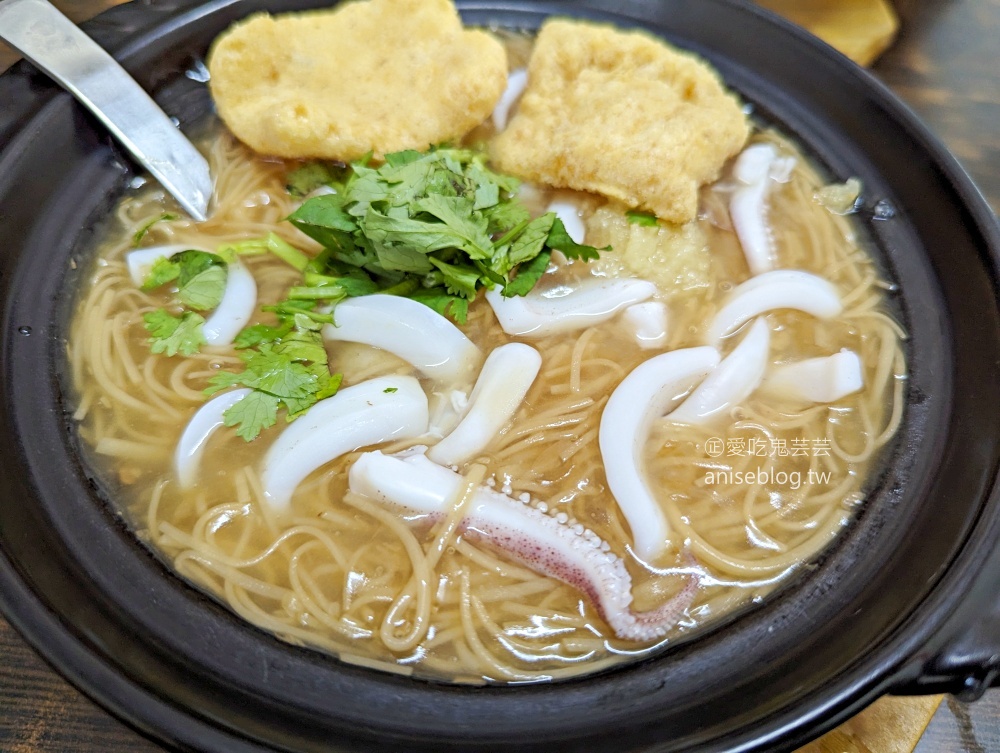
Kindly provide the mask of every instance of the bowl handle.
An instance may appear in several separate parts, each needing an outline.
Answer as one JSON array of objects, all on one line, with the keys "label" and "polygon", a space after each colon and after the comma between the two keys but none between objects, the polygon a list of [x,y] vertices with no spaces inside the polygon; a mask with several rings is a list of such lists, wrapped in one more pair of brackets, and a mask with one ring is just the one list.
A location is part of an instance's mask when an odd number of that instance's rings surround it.
[{"label": "bowl handle", "polygon": [[964,702],[978,700],[988,688],[1000,686],[1000,605],[992,613],[981,620],[928,662],[919,676],[892,691],[897,694],[951,693]]},{"label": "bowl handle", "polygon": [[950,583],[951,587],[959,598],[948,599],[951,610],[942,627],[915,657],[909,672],[903,671],[898,682],[889,692],[902,695],[940,693],[950,693],[964,701],[978,700],[988,688],[1000,686],[1000,546],[993,545],[985,558],[978,563],[978,571],[964,583]]}]

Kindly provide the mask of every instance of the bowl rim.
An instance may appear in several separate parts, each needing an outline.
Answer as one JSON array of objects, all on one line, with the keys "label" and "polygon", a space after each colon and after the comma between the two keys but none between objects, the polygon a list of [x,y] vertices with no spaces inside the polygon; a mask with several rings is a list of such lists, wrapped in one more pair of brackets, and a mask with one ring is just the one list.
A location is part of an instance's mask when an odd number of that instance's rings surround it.
[{"label": "bowl rim", "polygon": [[[801,718],[790,727],[772,726],[767,743],[780,736],[790,741],[804,722],[818,722],[818,727],[831,726],[860,705],[918,673],[921,666],[901,657],[918,657],[923,646],[933,645],[951,613],[969,612],[956,603],[955,589],[972,588],[981,580],[981,569],[988,559],[983,547],[1000,540],[996,491],[989,490],[980,509],[986,526],[971,520],[964,541],[972,545],[949,560],[949,567],[918,608],[913,610],[880,645],[877,662],[858,660],[856,667],[863,677],[845,681],[813,708],[809,719]],[[163,730],[192,724],[192,719],[147,690],[141,683],[130,682],[113,671],[114,663],[103,660],[104,652],[87,643],[57,612],[38,601],[37,594],[28,585],[32,579],[1,552],[5,567],[0,567],[0,598],[14,625],[51,659],[73,682],[141,730],[163,739]],[[873,89],[881,96],[881,104],[896,115],[933,158],[937,168],[948,178],[982,236],[993,274],[997,275],[1000,238],[993,215],[966,174],[921,123],[877,81]],[[221,0],[194,9],[192,0],[181,0],[166,4],[178,13],[160,18],[159,31],[148,31],[128,36],[119,44],[119,54],[129,58],[143,48],[143,40],[157,33],[169,35],[171,29],[239,4],[236,0]],[[175,745],[224,744],[228,747],[206,748],[224,750],[266,750],[246,740],[237,742],[220,734],[219,727],[199,721],[198,732],[168,740]],[[467,12],[524,11],[525,2],[472,2],[459,4]],[[595,11],[605,4],[591,2],[574,4],[549,2],[530,6],[536,14],[569,8]],[[835,60],[843,74],[857,78],[872,90],[873,78],[851,65]],[[70,107],[57,95],[38,117],[58,117]],[[126,6],[109,11],[105,23],[137,9]],[[752,18],[769,18],[762,10],[740,6],[739,11]],[[615,7],[627,17],[639,3],[629,2]],[[9,366],[14,347],[5,339],[3,359]],[[799,42],[816,48],[818,43],[796,30]],[[722,0],[714,4],[734,7],[739,4]],[[994,510],[992,518],[986,515],[987,508]],[[524,688],[525,694],[539,694]]]}]

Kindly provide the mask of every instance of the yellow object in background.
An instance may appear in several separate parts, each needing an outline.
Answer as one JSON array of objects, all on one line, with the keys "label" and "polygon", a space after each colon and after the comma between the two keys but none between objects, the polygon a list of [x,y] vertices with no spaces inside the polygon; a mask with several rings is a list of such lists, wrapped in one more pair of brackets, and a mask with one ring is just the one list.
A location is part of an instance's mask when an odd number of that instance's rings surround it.
[{"label": "yellow object in background", "polygon": [[941,701],[943,696],[896,697],[887,696],[880,699],[867,709],[818,740],[800,749],[797,753],[911,753]]},{"label": "yellow object in background", "polygon": [[861,65],[870,65],[894,40],[899,24],[897,15],[888,0],[757,0],[760,5],[778,13],[807,29]]}]

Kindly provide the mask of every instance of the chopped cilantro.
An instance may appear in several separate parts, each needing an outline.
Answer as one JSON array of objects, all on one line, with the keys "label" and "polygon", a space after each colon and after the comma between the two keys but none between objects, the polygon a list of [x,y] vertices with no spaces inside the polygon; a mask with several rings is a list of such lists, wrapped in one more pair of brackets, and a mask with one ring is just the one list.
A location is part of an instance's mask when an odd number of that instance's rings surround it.
[{"label": "chopped cilantro", "polygon": [[278,410],[283,407],[286,411],[287,420],[292,420],[320,400],[336,394],[343,376],[330,373],[327,355],[320,332],[322,325],[297,306],[289,306],[278,313],[279,324],[275,326],[257,324],[244,330],[233,344],[241,350],[240,356],[244,369],[240,373],[220,372],[211,379],[205,392],[209,395],[232,386],[243,386],[253,389],[251,393],[233,405],[224,415],[225,426],[236,426],[238,435],[247,441],[254,440],[262,430],[276,423]]},{"label": "chopped cilantro", "polygon": [[278,326],[259,324],[248,327],[238,334],[233,343],[234,347],[238,349],[251,348],[263,342],[272,342],[288,334],[293,328],[293,323],[289,321]]},{"label": "chopped cilantro", "polygon": [[144,290],[152,290],[177,279],[179,275],[179,266],[166,257],[160,257],[153,263],[147,276],[141,287]]},{"label": "chopped cilantro", "polygon": [[267,237],[267,249],[274,255],[297,270],[301,271],[305,270],[309,262],[309,257],[302,252],[283,240],[274,233],[270,233]]},{"label": "chopped cilantro", "polygon": [[510,246],[507,256],[507,263],[513,265],[532,260],[538,256],[545,246],[556,218],[555,213],[548,213],[537,218],[526,225]]},{"label": "chopped cilantro", "polygon": [[[494,234],[505,234],[518,226],[525,225],[531,220],[530,212],[519,202],[511,201],[486,208],[482,210],[488,221],[489,233]],[[502,241],[497,241],[498,245]]]},{"label": "chopped cilantro", "polygon": [[480,279],[480,274],[478,270],[468,265],[453,265],[433,257],[428,257],[429,261],[441,271],[444,284],[449,293],[463,296],[470,300],[475,297],[478,283]]},{"label": "chopped cilantro", "polygon": [[170,221],[178,219],[178,215],[173,213],[166,212],[147,221],[139,227],[133,236],[132,241],[134,247],[138,248],[145,236],[154,225],[160,222],[166,221]]},{"label": "chopped cilantro", "polygon": [[249,442],[257,437],[262,429],[268,428],[276,423],[280,399],[272,395],[259,391],[253,391],[231,406],[224,414],[223,420],[226,427],[236,427],[237,435]]},{"label": "chopped cilantro", "polygon": [[302,319],[307,319],[318,324],[333,323],[333,316],[328,313],[324,313],[312,310],[317,302],[313,300],[286,300],[275,304],[261,307],[263,311],[272,312],[282,318],[287,317],[294,317],[296,324]]},{"label": "chopped cilantro", "polygon": [[386,155],[385,163],[377,168],[368,165],[369,157],[351,164],[338,184],[337,192],[308,200],[287,219],[305,234],[320,243],[325,250],[308,264],[305,272],[334,279],[324,285],[309,281],[293,290],[290,299],[336,301],[340,298],[381,291],[410,297],[464,323],[469,304],[481,289],[501,285],[505,295],[523,295],[530,291],[546,268],[552,250],[559,250],[572,259],[596,260],[600,250],[573,242],[553,212],[532,220],[526,208],[514,197],[519,181],[488,169],[484,152],[439,147],[424,153],[409,150]]},{"label": "chopped cilantro", "polygon": [[383,390],[384,393],[389,394],[394,393],[398,391],[398,387],[388,387]]},{"label": "chopped cilantro", "polygon": [[343,163],[311,162],[290,171],[286,177],[286,190],[292,197],[301,198],[324,185],[336,188],[340,182],[346,167]]},{"label": "chopped cilantro", "polygon": [[517,295],[526,295],[534,286],[547,269],[552,253],[546,250],[527,263],[518,268],[517,276],[503,288],[503,295],[508,298]]},{"label": "chopped cilantro", "polygon": [[169,282],[177,281],[177,298],[188,308],[203,311],[213,309],[219,305],[226,287],[227,275],[227,266],[225,261],[217,255],[192,249],[173,254],[169,259],[161,258],[154,263],[142,286],[144,290],[155,289]]},{"label": "chopped cilantro", "polygon": [[451,316],[458,324],[465,324],[467,320],[469,304],[469,299],[450,294],[442,287],[421,288],[409,295],[409,297],[426,305],[443,316]]},{"label": "chopped cilantro", "polygon": [[199,311],[204,311],[216,308],[221,301],[226,287],[227,271],[225,267],[213,264],[185,280],[182,272],[178,292],[178,299],[189,308]]},{"label": "chopped cilantro", "polygon": [[561,219],[555,217],[547,242],[548,247],[560,251],[568,258],[588,261],[598,259],[601,250],[610,250],[610,246],[600,250],[586,244],[577,244],[569,235]]},{"label": "chopped cilantro", "polygon": [[175,316],[161,308],[143,315],[145,329],[151,334],[149,341],[152,353],[172,356],[179,354],[189,356],[198,352],[200,347],[205,341],[201,327],[205,320],[199,314],[188,311],[179,316]]},{"label": "chopped cilantro", "polygon": [[335,191],[307,200],[287,220],[324,248],[313,258],[276,235],[234,242],[218,249],[216,255],[191,249],[154,263],[143,287],[150,290],[174,282],[178,301],[189,309],[177,317],[162,309],[144,315],[153,353],[192,355],[204,342],[200,312],[217,307],[225,289],[229,265],[239,256],[271,253],[301,273],[301,282],[290,287],[285,300],[260,307],[275,316],[277,323],[257,323],[244,329],[233,341],[243,366],[240,372],[221,371],[210,379],[206,395],[240,385],[252,391],[225,412],[223,421],[248,442],[276,423],[282,410],[288,422],[338,391],[343,375],[331,372],[320,329],[335,319],[331,308],[345,298],[378,292],[409,297],[464,325],[471,302],[481,289],[499,286],[505,296],[527,295],[545,271],[555,249],[572,259],[598,259],[599,249],[573,242],[554,212],[534,219],[515,197],[519,181],[489,170],[482,151],[441,148],[422,153],[410,150],[388,154],[380,167],[369,166],[371,154],[349,165],[311,163],[291,171],[286,178],[289,194],[302,197],[321,185],[330,185]]},{"label": "chopped cilantro", "polygon": [[658,222],[657,218],[654,214],[640,211],[633,210],[626,212],[626,217],[630,223],[645,226],[653,227],[657,226]]},{"label": "chopped cilantro", "polygon": [[270,253],[299,271],[303,271],[309,263],[310,259],[306,254],[291,245],[272,232],[265,237],[236,242],[218,248],[218,255],[227,262],[231,262],[238,256],[246,255],[250,256]]}]

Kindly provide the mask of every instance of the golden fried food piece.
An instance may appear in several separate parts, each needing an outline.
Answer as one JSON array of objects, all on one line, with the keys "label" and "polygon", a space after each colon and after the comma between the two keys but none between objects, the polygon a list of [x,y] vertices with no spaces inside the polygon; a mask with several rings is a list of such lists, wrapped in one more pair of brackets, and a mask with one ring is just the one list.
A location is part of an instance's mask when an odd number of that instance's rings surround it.
[{"label": "golden fried food piece", "polygon": [[491,112],[506,85],[507,64],[504,46],[485,32],[465,30],[451,0],[370,0],[348,3],[334,9],[277,16],[257,14],[225,31],[215,42],[208,61],[211,89],[220,117],[238,138],[260,153],[291,158],[355,159],[373,150],[377,156],[402,149],[425,149],[433,144],[459,138],[483,121]]},{"label": "golden fried food piece", "polygon": [[698,187],[715,179],[726,160],[741,149],[750,132],[738,98],[726,91],[715,71],[693,55],[680,52],[644,33],[567,20],[552,20],[542,26],[529,65],[529,82],[514,118],[493,144],[492,157],[500,169],[537,182],[603,194],[680,224],[696,217]]}]

